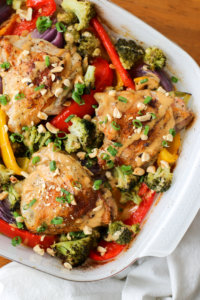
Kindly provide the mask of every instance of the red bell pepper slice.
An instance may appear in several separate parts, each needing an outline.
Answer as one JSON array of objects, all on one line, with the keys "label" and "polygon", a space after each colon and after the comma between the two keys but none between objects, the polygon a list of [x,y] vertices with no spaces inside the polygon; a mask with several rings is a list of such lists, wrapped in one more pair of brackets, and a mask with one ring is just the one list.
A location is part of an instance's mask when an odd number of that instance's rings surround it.
[{"label": "red bell pepper slice", "polygon": [[142,199],[143,200],[135,212],[131,215],[129,219],[125,220],[124,223],[128,225],[140,224],[143,221],[147,214],[154,200],[156,193],[156,192],[149,189],[145,183],[142,183],[142,184],[138,193],[138,194]]},{"label": "red bell pepper slice", "polygon": [[[136,211],[131,215],[129,219],[125,220],[124,223],[131,226],[132,225],[137,224],[142,222],[146,216],[154,200],[155,196],[156,193],[148,188],[146,184],[142,183],[142,184],[138,193],[138,194],[142,199],[143,200]],[[127,245],[120,245],[116,243],[112,242],[107,242],[102,240],[101,242],[100,240],[99,246],[101,246],[107,249],[106,253],[102,256],[100,254],[96,249],[91,251],[90,254],[90,258],[96,261],[105,261],[113,258],[120,254],[124,249]]]},{"label": "red bell pepper slice", "polygon": [[85,115],[87,114],[92,115],[94,114],[94,109],[91,105],[96,105],[97,103],[94,97],[94,93],[103,91],[106,87],[111,86],[113,81],[113,70],[109,68],[109,63],[105,60],[99,57],[100,58],[95,59],[93,63],[93,64],[96,68],[95,73],[95,84],[96,88],[95,91],[90,91],[92,92],[88,95],[83,95],[82,98],[83,99],[85,103],[84,105],[79,105],[74,100],[70,106],[63,109],[62,112],[52,119],[51,124],[60,129],[61,131],[68,132],[68,128],[71,124],[71,122],[66,123],[65,121],[69,116],[73,114],[76,115],[81,118]]},{"label": "red bell pepper slice", "polygon": [[106,253],[102,256],[101,255],[96,249],[93,249],[90,253],[90,258],[96,261],[104,261],[109,260],[115,257],[121,253],[122,251],[126,246],[127,245],[120,245],[114,242],[107,242],[103,240],[97,245],[107,249]]},{"label": "red bell pepper slice", "polygon": [[18,237],[20,237],[22,241],[23,244],[28,246],[32,248],[37,245],[39,245],[43,248],[46,249],[50,247],[54,242],[55,240],[55,236],[45,236],[44,239],[43,238],[41,242],[41,237],[42,236],[31,233],[28,231],[19,229],[12,226],[6,222],[1,219],[0,220],[0,233],[1,233],[11,238]]},{"label": "red bell pepper slice", "polygon": [[24,32],[22,31],[27,31],[29,32],[35,29],[36,27],[36,22],[39,16],[51,16],[56,10],[56,4],[54,0],[47,0],[49,1],[43,0],[27,0],[27,4],[26,2],[27,7],[29,7],[33,8],[33,12],[32,19],[33,20],[29,21],[24,20],[19,23],[17,22],[16,21],[15,26],[10,34],[13,35],[20,35]]},{"label": "red bell pepper slice", "polygon": [[93,18],[91,21],[91,25],[94,27],[100,38],[112,62],[119,74],[124,84],[124,86],[132,89],[135,90],[135,85],[133,81],[130,77],[129,74],[124,68],[119,58],[119,56],[109,36],[102,25],[98,20],[97,18]]}]

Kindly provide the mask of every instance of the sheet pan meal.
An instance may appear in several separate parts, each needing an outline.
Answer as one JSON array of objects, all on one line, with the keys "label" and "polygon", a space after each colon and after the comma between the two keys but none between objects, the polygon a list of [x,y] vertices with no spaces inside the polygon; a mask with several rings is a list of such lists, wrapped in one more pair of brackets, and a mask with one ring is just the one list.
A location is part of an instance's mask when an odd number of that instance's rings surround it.
[{"label": "sheet pan meal", "polygon": [[179,79],[166,73],[164,69],[167,59],[163,51],[152,44],[145,49],[136,41],[122,38],[117,39],[109,35],[97,14],[94,6],[90,1],[64,0],[58,7],[54,0],[1,0],[0,9],[0,188],[0,233],[12,238],[11,243],[14,247],[22,244],[32,247],[35,252],[43,256],[45,252],[52,256],[59,257],[67,269],[71,269],[89,261],[106,262],[114,258],[127,249],[140,230],[142,223],[157,195],[168,190],[173,180],[173,170],[180,152],[181,143],[180,132],[190,124],[195,115],[186,107],[191,94],[175,90],[175,85]]}]

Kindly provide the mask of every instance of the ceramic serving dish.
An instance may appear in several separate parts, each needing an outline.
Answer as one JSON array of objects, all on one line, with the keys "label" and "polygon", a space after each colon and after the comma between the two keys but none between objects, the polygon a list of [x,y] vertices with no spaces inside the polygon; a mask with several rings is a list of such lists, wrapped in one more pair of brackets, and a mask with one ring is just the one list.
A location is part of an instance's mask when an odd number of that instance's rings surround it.
[{"label": "ceramic serving dish", "polygon": [[12,247],[10,239],[0,234],[0,255],[47,273],[64,279],[76,281],[93,281],[103,279],[113,275],[121,271],[139,258],[146,256],[157,256],[162,257],[170,254],[176,247],[191,223],[197,213],[200,206],[199,196],[200,188],[199,178],[200,174],[200,117],[200,91],[199,87],[200,77],[200,69],[193,59],[179,47],[161,34],[131,14],[110,2],[105,0],[93,0],[103,20],[107,20],[114,30],[113,34],[119,34],[126,37],[129,35],[145,45],[154,45],[159,47],[164,50],[168,58],[168,65],[173,66],[176,76],[180,79],[177,88],[180,90],[192,93],[193,97],[190,103],[192,109],[196,115],[196,119],[193,125],[186,133],[184,137],[183,148],[174,173],[174,178],[172,187],[164,194],[159,202],[153,206],[139,235],[128,250],[109,263],[96,266],[90,266],[87,268],[77,268],[69,271],[62,266],[60,261],[47,255],[42,257],[34,253],[33,250],[23,246]]}]

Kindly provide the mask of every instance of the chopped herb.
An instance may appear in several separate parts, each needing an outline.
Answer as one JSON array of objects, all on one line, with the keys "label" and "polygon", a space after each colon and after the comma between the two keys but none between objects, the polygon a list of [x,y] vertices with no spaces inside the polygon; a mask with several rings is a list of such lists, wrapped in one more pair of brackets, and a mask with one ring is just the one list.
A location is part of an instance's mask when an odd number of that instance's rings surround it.
[{"label": "chopped herb", "polygon": [[22,240],[20,236],[17,236],[13,238],[11,242],[14,247],[15,247],[20,244],[21,244]]},{"label": "chopped herb", "polygon": [[1,64],[0,63],[0,67],[3,69],[8,70],[10,68],[11,64],[9,62],[5,62]]},{"label": "chopped herb", "polygon": [[125,97],[121,96],[119,96],[118,99],[120,102],[127,103],[128,101]]},{"label": "chopped herb", "polygon": [[24,139],[24,136],[18,133],[12,133],[9,138],[10,138],[11,142],[13,143],[17,142],[21,143]]},{"label": "chopped herb", "polygon": [[115,142],[113,145],[116,147],[122,147],[123,145],[121,143]]},{"label": "chopped herb", "polygon": [[140,84],[144,84],[144,83],[148,82],[148,78],[144,78],[146,79],[142,79],[140,82]]},{"label": "chopped herb", "polygon": [[177,83],[178,82],[178,78],[177,78],[173,76],[172,75],[171,80],[173,83]]},{"label": "chopped herb", "polygon": [[40,233],[42,233],[46,231],[47,227],[47,226],[44,222],[42,225],[37,228],[37,232]]},{"label": "chopped herb", "polygon": [[126,175],[128,175],[132,174],[133,170],[132,171],[132,166],[127,165],[129,166],[123,165],[121,167],[122,172]]},{"label": "chopped herb", "polygon": [[102,180],[96,180],[93,185],[93,189],[95,190],[99,190],[102,184]]},{"label": "chopped herb", "polygon": [[15,100],[20,100],[25,98],[25,97],[24,93],[19,93],[15,96]]},{"label": "chopped herb", "polygon": [[168,142],[166,141],[162,141],[162,146],[166,148],[167,146],[168,148]]},{"label": "chopped herb", "polygon": [[34,158],[33,156],[32,163],[32,164],[36,164],[40,161],[40,157],[39,156],[35,156]]},{"label": "chopped herb", "polygon": [[109,162],[108,160],[106,164],[109,169],[112,169],[114,166],[114,162],[111,160],[109,160]]},{"label": "chopped herb", "polygon": [[58,216],[59,217],[56,217],[51,220],[51,224],[55,225],[59,225],[63,223],[63,218]]},{"label": "chopped herb", "polygon": [[52,140],[50,138],[46,140],[48,141],[45,142],[46,147],[50,142],[51,144]]},{"label": "chopped herb", "polygon": [[23,126],[22,129],[24,131],[28,131],[29,129],[29,127],[27,126]]},{"label": "chopped herb", "polygon": [[9,99],[7,95],[0,95],[0,103],[3,105],[7,105],[7,102],[8,104]]},{"label": "chopped herb", "polygon": [[156,115],[154,113],[150,113],[152,117],[153,120],[156,119]]},{"label": "chopped herb", "polygon": [[118,151],[114,148],[111,146],[110,145],[107,149],[107,150],[112,156],[116,156]]},{"label": "chopped herb", "polygon": [[113,128],[114,129],[117,131],[121,130],[120,129],[120,125],[115,122],[117,121],[112,121],[111,125]]},{"label": "chopped herb", "polygon": [[34,199],[31,201],[22,208],[25,210],[26,210],[33,206],[35,204],[37,200],[35,199]]},{"label": "chopped herb", "polygon": [[141,121],[140,121],[136,119],[137,120],[134,120],[132,121],[134,126],[137,128],[143,127],[142,126],[142,125]]},{"label": "chopped herb", "polygon": [[56,197],[56,201],[62,203],[66,203],[67,199],[66,201],[66,198],[63,196],[60,197]]},{"label": "chopped herb", "polygon": [[92,108],[96,109],[98,106],[96,105],[92,105]]},{"label": "chopped herb", "polygon": [[53,150],[54,152],[58,150],[56,149],[61,150],[62,148],[62,141],[60,139],[56,138],[53,145]]},{"label": "chopped herb", "polygon": [[51,161],[49,167],[50,165],[50,171],[53,172],[56,170],[56,163],[53,159],[53,161]]},{"label": "chopped herb", "polygon": [[149,128],[150,129],[148,125],[146,125],[144,131],[144,135],[146,135],[147,136],[149,132]]},{"label": "chopped herb", "polygon": [[57,22],[56,24],[56,28],[58,32],[65,32],[66,30],[66,26],[61,22]]},{"label": "chopped herb", "polygon": [[36,25],[37,29],[40,33],[44,33],[46,30],[52,26],[52,19],[51,21],[50,17],[45,16],[42,16],[38,17],[38,18],[36,22]]},{"label": "chopped herb", "polygon": [[61,191],[65,196],[64,196],[66,200],[69,204],[73,201],[75,200],[74,195],[69,192],[66,190],[62,188]]},{"label": "chopped herb", "polygon": [[138,115],[142,116],[143,115],[142,110],[139,110],[138,113]]},{"label": "chopped herb", "polygon": [[45,58],[45,63],[48,68],[50,65],[50,58],[51,57],[47,56]]},{"label": "chopped herb", "polygon": [[72,114],[66,118],[65,121],[67,123],[76,115]]},{"label": "chopped herb", "polygon": [[7,5],[12,5],[13,0],[6,0]]},{"label": "chopped herb", "polygon": [[176,134],[175,128],[174,130],[173,128],[169,130],[169,133],[174,137]]},{"label": "chopped herb", "polygon": [[63,131],[58,131],[60,132],[56,133],[56,138],[59,140],[63,140],[67,139],[67,133]]},{"label": "chopped herb", "polygon": [[34,89],[36,91],[38,91],[46,87],[45,86],[44,84],[43,84],[39,86]]},{"label": "chopped herb", "polygon": [[152,99],[152,97],[148,96],[146,97],[145,98],[145,99],[143,103],[146,104],[150,103]]},{"label": "chopped herb", "polygon": [[80,105],[84,105],[85,103],[81,96],[82,95],[80,95],[75,91],[73,91],[72,95],[72,99],[77,103]]},{"label": "chopped herb", "polygon": [[105,125],[108,121],[108,117],[106,116],[104,121]]},{"label": "chopped herb", "polygon": [[101,159],[105,160],[109,160],[110,159],[110,155],[109,155],[106,153],[102,153],[100,157],[101,157]]},{"label": "chopped herb", "polygon": [[[24,225],[23,222],[18,222],[16,221],[17,228],[22,229],[24,229]],[[13,212],[13,217],[14,215],[15,219],[20,216],[21,217],[18,212],[14,211],[16,212]]]}]

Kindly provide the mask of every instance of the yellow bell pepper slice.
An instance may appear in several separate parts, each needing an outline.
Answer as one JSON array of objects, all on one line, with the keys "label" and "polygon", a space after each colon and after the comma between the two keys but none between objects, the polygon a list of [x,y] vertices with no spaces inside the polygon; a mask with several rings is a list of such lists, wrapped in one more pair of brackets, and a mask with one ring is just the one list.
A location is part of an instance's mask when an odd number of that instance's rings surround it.
[{"label": "yellow bell pepper slice", "polygon": [[180,133],[177,133],[173,140],[173,142],[169,144],[169,148],[167,150],[172,154],[177,154],[179,149],[181,145],[181,140]]},{"label": "yellow bell pepper slice", "polygon": [[7,168],[12,170],[16,175],[21,175],[23,171],[18,165],[15,158],[13,151],[11,146],[6,128],[6,115],[4,111],[0,109],[0,146],[2,158],[4,163]]},{"label": "yellow bell pepper slice", "polygon": [[117,91],[119,91],[123,88],[124,84],[121,78],[121,77],[118,72],[116,72],[117,82],[117,83],[116,87],[115,87]]},{"label": "yellow bell pepper slice", "polygon": [[145,76],[142,77],[140,77],[134,78],[134,82],[137,84],[141,82],[140,81],[147,79],[149,78]]},{"label": "yellow bell pepper slice", "polygon": [[174,138],[172,143],[171,141],[169,148],[165,149],[167,148],[162,149],[158,155],[158,157],[157,161],[158,165],[160,165],[160,161],[163,160],[169,163],[170,164],[174,164],[178,158],[178,151],[181,145],[181,141],[180,134],[179,132]]}]

